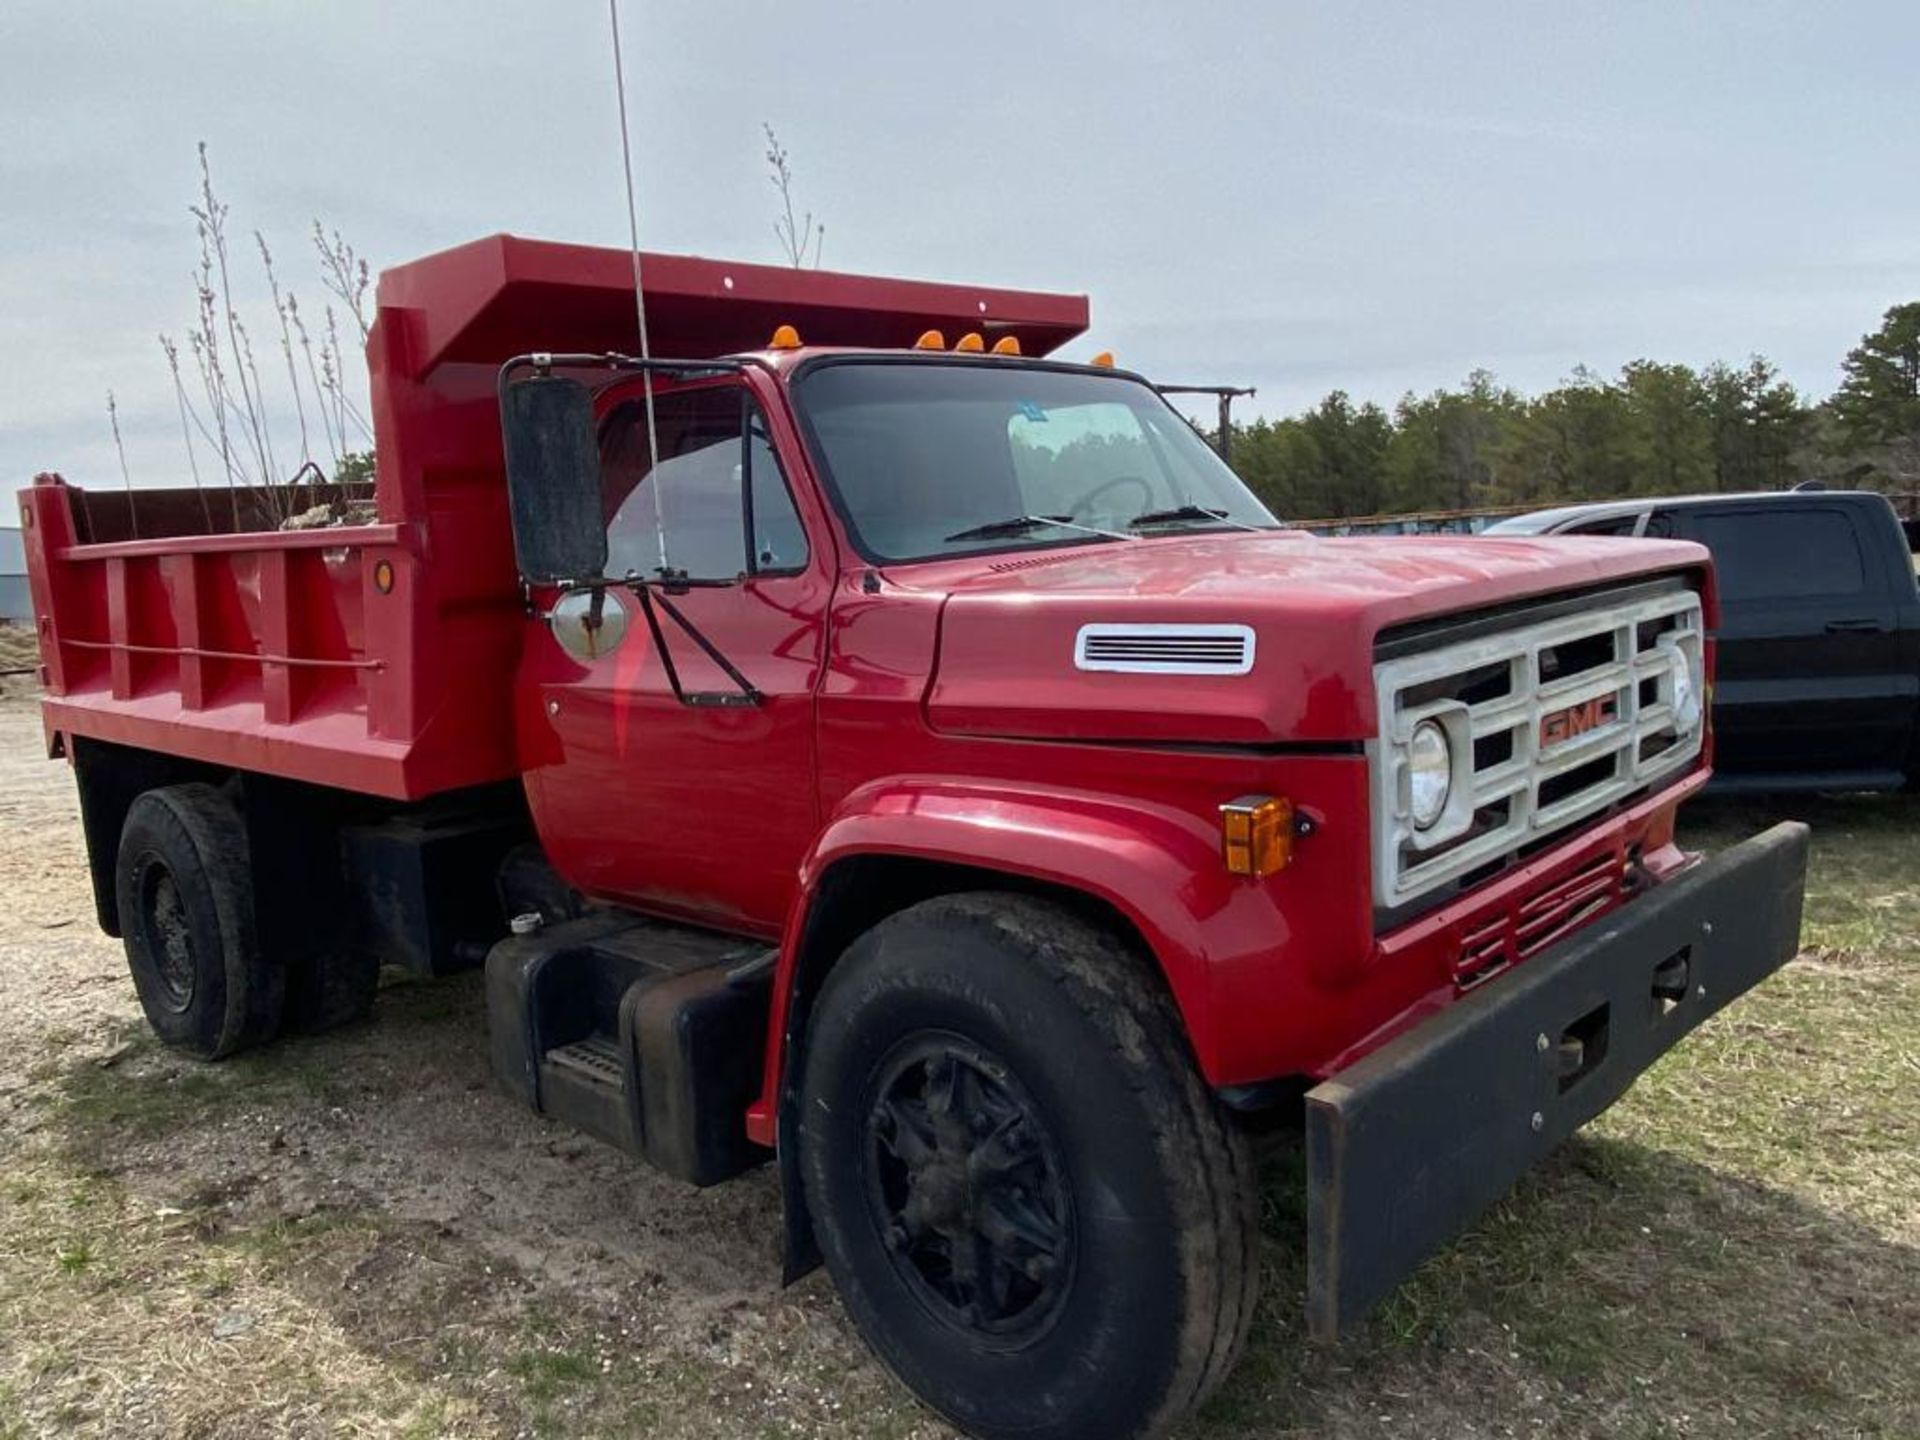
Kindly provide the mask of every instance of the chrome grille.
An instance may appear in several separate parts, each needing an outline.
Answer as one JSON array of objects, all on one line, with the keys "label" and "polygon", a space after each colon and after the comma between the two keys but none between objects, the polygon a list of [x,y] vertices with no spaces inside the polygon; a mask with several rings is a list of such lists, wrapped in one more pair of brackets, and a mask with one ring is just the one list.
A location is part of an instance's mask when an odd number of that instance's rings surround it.
[{"label": "chrome grille", "polygon": [[[1595,596],[1592,606],[1577,613],[1513,626],[1375,664],[1374,676],[1381,733],[1369,747],[1373,786],[1375,905],[1394,909],[1500,862],[1523,848],[1684,770],[1700,753],[1705,720],[1682,728],[1675,698],[1683,665],[1697,703],[1704,700],[1701,607],[1696,592],[1677,588]],[[1424,830],[1412,821],[1407,756],[1413,730],[1428,719],[1440,725],[1448,741],[1454,780],[1441,816]]]}]

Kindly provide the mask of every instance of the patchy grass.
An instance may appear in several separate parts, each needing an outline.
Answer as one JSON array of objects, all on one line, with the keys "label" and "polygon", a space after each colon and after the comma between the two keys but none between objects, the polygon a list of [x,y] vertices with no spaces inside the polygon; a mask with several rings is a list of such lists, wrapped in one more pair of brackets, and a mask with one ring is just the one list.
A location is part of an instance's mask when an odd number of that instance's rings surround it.
[{"label": "patchy grass", "polygon": [[410,1424],[429,1408],[448,1423],[432,1433],[453,1436],[497,1433],[478,1404],[368,1357],[313,1305],[274,1281],[259,1262],[240,1256],[224,1285],[206,1286],[207,1247],[186,1217],[162,1215],[117,1185],[72,1174],[54,1160],[9,1154],[9,1169],[25,1165],[39,1186],[0,1213],[0,1381],[0,1436],[53,1433],[227,1436],[330,1433],[347,1426],[361,1433]]},{"label": "patchy grass", "polygon": [[731,1414],[749,1434],[756,1401],[717,1366],[636,1340],[630,1321],[590,1305],[546,1308],[528,1278],[424,1227],[392,1223],[369,1211],[329,1212],[298,1220],[211,1224],[194,1209],[152,1205],[119,1183],[40,1161],[31,1161],[35,1189],[0,1218],[0,1439],[58,1429],[110,1435],[145,1433],[217,1437],[269,1435],[518,1436],[647,1433],[684,1438],[708,1433],[709,1420]]}]

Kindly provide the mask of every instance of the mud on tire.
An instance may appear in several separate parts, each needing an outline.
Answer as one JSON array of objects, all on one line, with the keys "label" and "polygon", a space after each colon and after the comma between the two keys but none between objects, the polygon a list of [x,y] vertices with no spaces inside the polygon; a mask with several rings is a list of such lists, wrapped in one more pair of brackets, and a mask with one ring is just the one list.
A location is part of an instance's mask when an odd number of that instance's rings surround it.
[{"label": "mud on tire", "polygon": [[854,943],[828,977],[808,1032],[798,1130],[802,1178],[821,1249],[851,1315],[878,1356],[922,1399],[973,1435],[1036,1440],[1154,1436],[1202,1401],[1236,1361],[1252,1315],[1257,1279],[1255,1183],[1248,1149],[1200,1078],[1160,978],[1131,946],[1059,905],[1024,895],[974,893],[935,898],[892,916]]}]

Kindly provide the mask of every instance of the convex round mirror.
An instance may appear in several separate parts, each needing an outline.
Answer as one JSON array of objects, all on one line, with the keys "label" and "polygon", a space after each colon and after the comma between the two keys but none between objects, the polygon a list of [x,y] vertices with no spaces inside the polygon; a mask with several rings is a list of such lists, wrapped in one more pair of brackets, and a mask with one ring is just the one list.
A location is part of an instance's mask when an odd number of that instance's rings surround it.
[{"label": "convex round mirror", "polygon": [[625,605],[619,596],[608,588],[571,590],[560,596],[549,613],[549,623],[555,639],[568,654],[583,662],[589,662],[611,653],[620,643],[627,630],[628,618]]}]

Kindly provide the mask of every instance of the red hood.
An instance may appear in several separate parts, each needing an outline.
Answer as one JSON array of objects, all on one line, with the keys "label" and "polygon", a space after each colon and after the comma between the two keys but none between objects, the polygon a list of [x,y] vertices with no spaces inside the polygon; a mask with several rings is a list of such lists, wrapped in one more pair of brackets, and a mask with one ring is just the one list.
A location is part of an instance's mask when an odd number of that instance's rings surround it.
[{"label": "red hood", "polygon": [[[946,591],[938,667],[928,698],[930,722],[947,731],[1061,738],[1234,742],[1351,742],[1374,734],[1371,661],[1378,632],[1409,621],[1707,565],[1707,552],[1696,544],[1601,537],[1426,537],[1325,539],[1290,531],[1171,537],[944,564],[895,575],[908,583]],[[1240,676],[1174,676],[1082,672],[1074,666],[1074,641],[1080,625],[1106,622],[1234,623],[1252,626],[1257,634],[1255,668]]]}]

